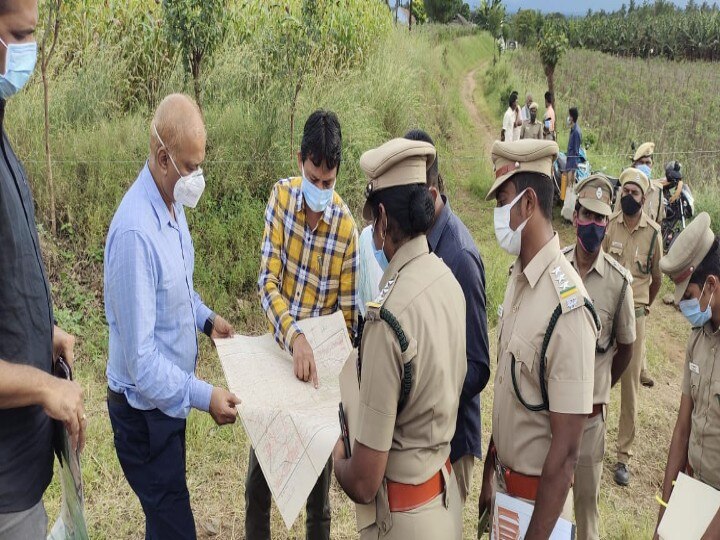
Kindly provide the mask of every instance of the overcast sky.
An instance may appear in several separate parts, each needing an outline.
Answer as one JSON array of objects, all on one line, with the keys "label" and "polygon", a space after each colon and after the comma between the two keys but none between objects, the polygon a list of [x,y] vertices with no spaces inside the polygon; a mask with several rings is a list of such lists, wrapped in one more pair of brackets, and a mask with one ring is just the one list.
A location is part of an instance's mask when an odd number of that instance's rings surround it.
[{"label": "overcast sky", "polygon": [[[619,9],[623,3],[628,4],[630,0],[505,0],[503,2],[510,13],[514,13],[521,9],[538,9],[544,12],[560,12],[566,14],[585,14],[590,7],[594,12],[603,9],[607,11],[613,11]],[[480,4],[480,0],[467,0],[472,9]],[[684,7],[688,0],[674,0],[674,3]],[[642,4],[642,0],[636,0],[636,4]],[[712,0],[708,2],[712,5]]]}]

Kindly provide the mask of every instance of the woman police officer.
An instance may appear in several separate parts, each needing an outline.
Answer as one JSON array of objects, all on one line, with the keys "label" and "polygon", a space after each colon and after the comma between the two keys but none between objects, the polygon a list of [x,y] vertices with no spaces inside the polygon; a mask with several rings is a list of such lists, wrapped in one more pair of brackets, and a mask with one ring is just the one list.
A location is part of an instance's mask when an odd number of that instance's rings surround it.
[{"label": "woman police officer", "polygon": [[360,164],[368,179],[363,217],[374,224],[373,237],[376,257],[384,270],[379,297],[368,304],[367,316],[358,359],[359,402],[357,415],[350,415],[350,428],[354,441],[350,457],[346,453],[343,441],[339,440],[333,453],[337,480],[348,496],[358,504],[358,528],[362,538],[460,539],[462,535],[462,510],[456,481],[449,462],[450,442],[454,433],[459,400],[467,366],[465,346],[465,303],[461,288],[446,265],[429,251],[425,234],[433,222],[433,202],[426,184],[426,170],[435,160],[435,148],[426,142],[395,139],[362,155]]}]

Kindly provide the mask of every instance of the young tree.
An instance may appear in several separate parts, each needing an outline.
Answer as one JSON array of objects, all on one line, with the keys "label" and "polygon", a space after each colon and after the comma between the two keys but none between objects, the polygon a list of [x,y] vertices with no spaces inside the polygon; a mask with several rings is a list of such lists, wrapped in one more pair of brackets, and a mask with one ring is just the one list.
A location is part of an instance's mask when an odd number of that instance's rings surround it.
[{"label": "young tree", "polygon": [[448,23],[462,10],[463,4],[462,0],[424,0],[425,8],[428,16],[432,21],[440,23]]},{"label": "young tree", "polygon": [[228,18],[226,12],[227,0],[164,0],[163,4],[169,41],[177,47],[182,59],[186,72],[192,76],[195,98],[201,109],[201,75],[203,67],[211,58],[216,49],[224,40]]},{"label": "young tree", "polygon": [[542,36],[538,42],[537,48],[543,65],[548,85],[548,90],[554,94],[554,73],[557,65],[568,47],[569,42],[567,37],[561,28],[557,25],[550,25],[546,24],[543,30]]},{"label": "young tree", "polygon": [[67,2],[62,0],[47,0],[41,4],[41,13],[47,13],[45,24],[39,44],[40,66],[43,89],[44,107],[44,139],[48,193],[50,208],[50,227],[53,235],[57,234],[56,204],[50,142],[50,125],[49,108],[50,94],[48,69],[54,54]]},{"label": "young tree", "polygon": [[424,0],[411,0],[410,2],[409,9],[416,25],[425,23],[427,19],[427,14],[425,8]]},{"label": "young tree", "polygon": [[[507,41],[507,35],[503,35],[503,29],[506,12],[501,0],[482,0],[475,17],[476,22],[480,28],[488,31],[496,40],[502,37]],[[495,62],[495,53],[494,60]]]}]

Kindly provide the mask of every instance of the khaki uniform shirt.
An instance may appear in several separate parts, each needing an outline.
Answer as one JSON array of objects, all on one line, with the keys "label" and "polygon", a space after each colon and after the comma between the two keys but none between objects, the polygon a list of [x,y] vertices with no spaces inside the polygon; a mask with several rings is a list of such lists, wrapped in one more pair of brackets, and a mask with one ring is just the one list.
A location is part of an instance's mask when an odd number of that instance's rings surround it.
[{"label": "khaki uniform shirt", "polygon": [[665,218],[665,210],[662,199],[663,189],[659,180],[650,180],[650,189],[647,194],[645,203],[643,209],[650,218],[657,223],[659,223]]},{"label": "khaki uniform shirt", "polygon": [[[464,294],[450,270],[437,256],[429,253],[426,235],[421,235],[402,246],[394,256],[384,274],[380,297],[368,305],[368,314],[361,345],[361,359],[360,401],[356,440],[377,451],[390,451],[385,476],[392,481],[413,484],[423,483],[440,470],[450,453],[450,443],[455,430],[460,395],[467,369]],[[409,342],[405,355],[401,353],[398,337],[388,323],[379,318],[380,307],[386,308],[397,319]],[[403,365],[412,362],[413,377],[412,386],[403,410],[397,414]]]},{"label": "khaki uniform shirt", "polygon": [[636,228],[632,231],[628,230],[624,222],[624,214],[620,211],[611,216],[602,246],[604,250],[632,274],[633,280],[632,284],[634,300],[636,307],[647,307],[649,303],[650,285],[652,281],[661,281],[661,272],[659,266],[659,262],[663,252],[661,235],[659,225],[650,219],[644,211]]},{"label": "khaki uniform shirt", "polygon": [[589,415],[593,404],[593,380],[597,331],[590,312],[583,306],[587,293],[579,277],[561,251],[557,234],[538,253],[522,271],[519,258],[511,271],[503,304],[499,310],[498,365],[495,376],[492,431],[498,459],[505,466],[524,475],[540,476],[551,442],[549,411],[530,412],[521,402],[514,389],[512,379],[512,359],[516,361],[515,372],[519,391],[527,404],[534,405],[542,403],[539,375],[541,350],[544,337],[554,310],[560,303],[562,311],[549,343],[545,376],[548,394],[550,412]]},{"label": "khaki uniform shirt", "polygon": [[[603,349],[608,348],[604,354],[596,350],[594,378],[594,404],[609,404],[611,385],[611,371],[613,358],[617,350],[617,343],[632,344],[636,338],[634,303],[631,285],[632,277],[628,271],[601,249],[593,265],[582,279],[602,326],[598,344]],[[578,270],[575,255],[576,245],[562,250],[575,269]],[[615,328],[615,340],[609,348],[613,324]],[[625,289],[624,296],[619,298],[625,281],[629,282]]]},{"label": "khaki uniform shirt", "polygon": [[520,139],[536,139],[540,140],[543,139],[543,124],[537,121],[535,123],[527,122],[523,123],[521,128]]},{"label": "khaki uniform shirt", "polygon": [[704,327],[693,329],[687,346],[682,393],[692,398],[693,406],[688,454],[689,462],[695,477],[716,489],[720,489],[720,331],[713,331],[711,323],[707,323]]}]

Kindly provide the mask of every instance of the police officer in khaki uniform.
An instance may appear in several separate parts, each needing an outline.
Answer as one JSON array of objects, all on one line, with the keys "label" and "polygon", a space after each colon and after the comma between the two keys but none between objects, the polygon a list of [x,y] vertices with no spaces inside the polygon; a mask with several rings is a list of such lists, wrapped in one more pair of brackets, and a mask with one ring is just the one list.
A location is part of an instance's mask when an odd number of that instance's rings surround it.
[{"label": "police officer in khaki uniform", "polygon": [[449,269],[437,256],[429,253],[426,232],[433,222],[434,206],[426,181],[426,170],[435,160],[435,149],[429,142],[395,139],[362,155],[360,163],[369,180],[363,217],[374,224],[373,238],[377,258],[384,271],[379,298],[369,303],[359,356],[359,409],[356,415],[350,414],[350,428],[353,438],[351,457],[346,456],[343,442],[339,440],[333,454],[336,476],[340,485],[352,500],[363,505],[370,503],[370,513],[360,506],[357,513],[361,538],[403,539],[460,539],[462,535],[462,507],[456,479],[449,460],[451,440],[454,434],[461,390],[467,370],[464,297],[461,288]]},{"label": "police officer in khaki uniform", "polygon": [[638,169],[628,168],[620,175],[621,190],[619,194],[622,210],[611,217],[603,244],[603,249],[633,275],[632,287],[635,305],[636,325],[636,339],[630,364],[621,377],[621,410],[619,423],[617,447],[617,461],[614,478],[617,484],[627,486],[630,481],[629,463],[636,431],[637,404],[640,381],[640,374],[645,354],[645,330],[649,306],[653,303],[661,285],[660,259],[662,255],[662,244],[659,225],[650,219],[642,208],[649,185],[647,177]]},{"label": "police officer in khaki uniform", "polygon": [[662,185],[660,180],[652,178],[653,153],[656,145],[652,142],[645,142],[638,147],[633,157],[632,167],[640,170],[646,174],[649,182],[649,188],[644,206],[644,210],[651,219],[659,223],[665,218],[665,211],[662,198]]},{"label": "police officer in khaki uniform", "polygon": [[[670,446],[662,493],[663,500],[668,502],[673,488],[672,483],[681,471],[720,491],[720,243],[710,229],[710,218],[707,213],[701,213],[680,235],[660,264],[661,268],[675,283],[675,300],[693,328],[687,345],[680,407]],[[720,538],[720,512],[718,511],[702,538]],[[657,520],[659,524],[665,510],[662,506]]]},{"label": "police officer in khaki uniform", "polygon": [[543,124],[537,120],[537,116],[538,104],[534,102],[529,105],[529,120],[523,123],[521,130],[520,139],[534,139],[539,140],[543,139]]},{"label": "police officer in khaki uniform", "polygon": [[[633,156],[631,167],[638,169],[645,174],[649,182],[649,188],[643,208],[647,215],[654,221],[659,223],[665,218],[665,210],[662,199],[662,191],[663,189],[661,179],[653,179],[652,174],[653,156],[655,145],[653,142],[645,142],[638,147]],[[616,202],[614,210],[619,212],[620,208],[620,198]]]},{"label": "police officer in khaki uniform", "polygon": [[593,410],[585,425],[573,488],[578,540],[599,540],[599,518],[598,503],[605,447],[606,425],[606,408],[610,398],[610,389],[620,378],[630,361],[635,337],[635,315],[630,273],[614,259],[604,252],[601,245],[612,210],[610,205],[614,188],[604,175],[592,175],[578,184],[575,189],[577,200],[572,222],[576,228],[576,244],[563,250],[566,256],[582,279],[602,324],[602,331],[596,347]]},{"label": "police officer in khaki uniform", "polygon": [[479,509],[481,517],[490,506],[495,490],[531,502],[535,507],[526,538],[548,538],[559,516],[572,520],[572,497],[570,490],[584,426],[593,404],[593,386],[597,325],[588,294],[580,278],[562,252],[551,222],[553,191],[550,166],[558,151],[556,142],[527,140],[509,144],[497,142],[491,148],[496,180],[487,196],[497,200],[494,221],[496,236],[501,247],[517,258],[511,270],[503,303],[499,310],[498,339],[498,365],[495,373],[492,436],[485,463]]},{"label": "police officer in khaki uniform", "polygon": [[[665,217],[665,207],[663,203],[663,183],[662,179],[653,179],[652,174],[653,156],[655,145],[653,142],[645,142],[638,147],[633,156],[631,167],[638,169],[647,177],[649,183],[649,187],[645,197],[645,201],[643,209],[649,218],[659,224],[660,224]],[[654,381],[650,375],[647,368],[647,357],[644,353],[642,361],[642,368],[640,376],[640,381],[643,386],[650,387],[654,387]],[[615,206],[615,211],[621,211],[620,204],[621,197],[618,197]]]}]

